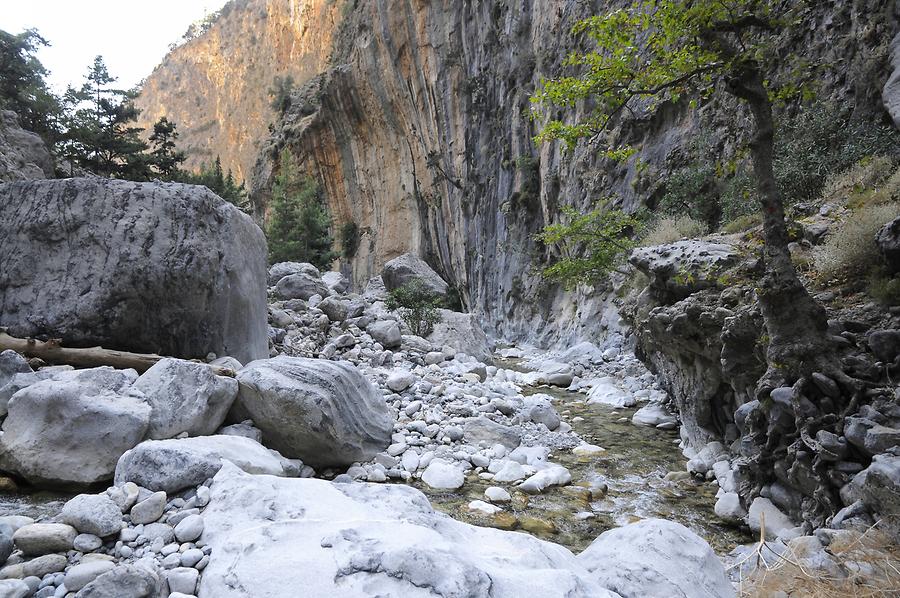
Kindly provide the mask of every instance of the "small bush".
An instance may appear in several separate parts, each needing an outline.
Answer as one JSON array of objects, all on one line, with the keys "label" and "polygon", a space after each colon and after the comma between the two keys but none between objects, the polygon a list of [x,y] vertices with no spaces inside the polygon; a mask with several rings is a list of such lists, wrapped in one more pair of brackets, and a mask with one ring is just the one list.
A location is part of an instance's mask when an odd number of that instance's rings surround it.
[{"label": "small bush", "polygon": [[869,272],[873,265],[880,263],[881,259],[874,237],[883,225],[900,215],[900,205],[892,204],[867,206],[856,211],[842,223],[838,229],[827,238],[826,242],[815,250],[814,259],[819,278],[824,281],[846,277]]},{"label": "small bush", "polygon": [[748,214],[738,217],[728,222],[722,227],[722,231],[728,234],[734,234],[744,232],[762,224],[762,217],[760,213],[756,212],[757,213]]},{"label": "small bush", "polygon": [[648,229],[641,241],[641,246],[650,246],[668,244],[684,239],[702,236],[708,232],[708,228],[704,223],[687,216],[665,217],[659,219],[652,225]]},{"label": "small bush", "polygon": [[[849,168],[829,177],[824,185],[822,196],[823,202],[847,205],[859,204],[860,195],[879,191],[886,188],[895,191],[900,187],[900,170],[896,170],[894,161],[887,157],[877,156],[865,158]],[[874,203],[884,203],[884,201],[877,201]]]},{"label": "small bush", "polygon": [[398,311],[401,317],[414,335],[425,337],[432,332],[435,324],[442,319],[438,311],[441,301],[435,294],[431,292],[421,280],[415,279],[390,292],[386,305],[390,311]]},{"label": "small bush", "polygon": [[356,222],[352,221],[348,221],[341,226],[341,241],[342,255],[347,259],[353,258],[357,253],[360,243],[360,229]]},{"label": "small bush", "polygon": [[870,275],[868,288],[868,292],[871,297],[883,305],[888,306],[895,306],[900,305],[900,276],[896,275],[891,275],[883,268],[878,268]]}]

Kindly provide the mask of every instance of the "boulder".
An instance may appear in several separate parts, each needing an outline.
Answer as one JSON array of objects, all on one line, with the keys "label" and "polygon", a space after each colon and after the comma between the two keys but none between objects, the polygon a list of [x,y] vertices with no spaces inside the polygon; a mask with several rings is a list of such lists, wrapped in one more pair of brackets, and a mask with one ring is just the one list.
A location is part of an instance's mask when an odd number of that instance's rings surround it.
[{"label": "boulder", "polygon": [[717,285],[718,272],[736,262],[738,254],[732,245],[689,239],[669,244],[635,249],[628,258],[632,265],[650,278],[650,287],[666,302],[673,302],[684,298],[697,291]]},{"label": "boulder", "polygon": [[[889,270],[893,273],[900,273],[900,216],[882,227],[876,236],[876,242]],[[898,109],[900,109],[900,103],[898,103]]]},{"label": "boulder", "polygon": [[14,548],[13,536],[15,531],[13,527],[5,523],[0,523],[0,566],[6,563]]},{"label": "boulder", "polygon": [[750,506],[748,514],[748,524],[753,532],[759,533],[761,529],[761,522],[764,518],[765,524],[765,534],[767,539],[775,539],[781,534],[795,527],[793,523],[769,498],[758,497],[753,500]]},{"label": "boulder", "polygon": [[188,358],[203,357],[210,353],[233,356],[245,363],[267,355],[265,274],[266,246],[263,233],[251,218],[204,187],[177,183],[137,182],[88,178],[38,181],[21,181],[0,186],[0,239],[0,264],[0,322],[13,336],[50,336],[73,346],[94,346]]},{"label": "boulder", "polygon": [[12,537],[16,547],[28,556],[40,555],[71,550],[77,533],[76,529],[69,525],[56,523],[35,523],[18,528]]},{"label": "boulder", "polygon": [[735,492],[724,492],[717,500],[714,506],[714,512],[719,518],[728,523],[737,524],[743,521],[747,514],[746,510],[741,506],[739,495]]},{"label": "boulder", "polygon": [[447,295],[449,286],[427,263],[417,256],[407,253],[388,261],[384,266],[381,274],[384,284],[388,291],[394,290],[414,280],[420,280],[430,292],[442,297]]},{"label": "boulder", "polygon": [[593,576],[598,583],[624,598],[733,598],[736,594],[726,576],[724,566],[707,542],[685,527],[677,523],[660,519],[648,519],[602,533],[577,559]]},{"label": "boulder", "polygon": [[455,490],[463,486],[465,481],[465,477],[462,471],[454,465],[440,459],[433,459],[422,475],[422,481],[432,488],[437,489]]},{"label": "boulder", "polygon": [[283,300],[296,299],[308,300],[313,296],[318,295],[322,297],[328,296],[329,292],[328,288],[321,279],[304,272],[291,274],[280,279],[276,285],[275,295]]},{"label": "boulder", "polygon": [[103,367],[63,373],[20,390],[9,400],[9,413],[3,424],[3,433],[0,437],[0,467],[21,476],[35,484],[55,486],[84,486],[111,479],[118,459],[124,452],[138,444],[144,437],[149,425],[151,409],[139,395],[128,395],[126,389],[136,377],[134,370],[119,370]]},{"label": "boulder", "polygon": [[611,377],[605,377],[594,380],[593,386],[587,396],[587,402],[592,404],[597,403],[619,408],[624,407],[631,407],[637,403],[636,397],[620,389]]},{"label": "boulder", "polygon": [[147,436],[151,439],[161,439],[172,438],[183,433],[196,436],[213,434],[223,423],[239,391],[236,379],[215,375],[207,365],[178,359],[167,358],[158,362],[138,378],[132,389],[142,393],[151,408],[150,422]]},{"label": "boulder", "polygon": [[329,271],[322,275],[322,279],[328,288],[338,294],[346,294],[350,288],[350,281],[341,272]]},{"label": "boulder", "polygon": [[390,374],[386,380],[386,385],[392,392],[403,392],[412,386],[416,380],[416,376],[410,372],[402,371],[398,371]]},{"label": "boulder", "polygon": [[299,466],[251,439],[239,436],[222,435],[143,442],[123,455],[118,461],[115,471],[115,484],[120,487],[128,481],[153,491],[163,491],[172,494],[201,484],[215,475],[227,461],[246,472],[282,476],[294,476],[299,474]]},{"label": "boulder", "polygon": [[0,595],[4,598],[27,598],[33,594],[31,587],[23,581],[18,579],[4,579],[0,581]]},{"label": "boulder", "polygon": [[457,351],[471,356],[483,363],[492,364],[493,344],[489,341],[480,324],[477,317],[473,314],[455,312],[445,309],[439,309],[440,318],[428,338],[433,344],[440,347],[447,346]]},{"label": "boulder", "polygon": [[290,262],[279,262],[270,267],[267,274],[269,286],[275,286],[283,278],[290,275],[302,273],[315,278],[321,278],[321,274],[317,267],[310,263]]},{"label": "boulder", "polygon": [[867,337],[867,341],[872,352],[879,360],[888,363],[892,363],[897,356],[900,355],[900,330],[888,329],[884,330],[875,330],[869,333]]},{"label": "boulder", "polygon": [[238,374],[240,389],[235,409],[249,418],[262,430],[264,443],[290,458],[297,458],[314,467],[339,466],[368,461],[390,444],[394,421],[380,392],[354,367],[345,362],[280,356],[251,363]]},{"label": "boulder", "polygon": [[0,110],[0,183],[8,181],[51,178],[55,176],[53,160],[43,140],[39,135],[21,128],[18,116],[15,112],[8,110]]},{"label": "boulder", "polygon": [[296,595],[300,587],[304,595],[340,598],[365,598],[378,595],[417,598],[440,596],[511,598],[534,595],[543,598],[616,598],[588,574],[568,549],[524,534],[469,525],[433,511],[424,494],[408,486],[358,483],[336,484],[317,479],[286,479],[246,475],[227,465],[217,475],[211,487],[211,500],[203,515],[207,526],[202,539],[213,549],[199,584],[198,598],[279,598]]},{"label": "boulder", "polygon": [[349,310],[349,302],[334,298],[335,297],[327,297],[321,302],[317,306],[328,318],[332,322],[340,323],[347,319]]},{"label": "boulder", "polygon": [[468,421],[464,427],[464,433],[466,442],[473,445],[493,446],[495,444],[501,444],[509,449],[513,449],[517,447],[521,444],[521,434],[517,429],[497,423],[483,416]]},{"label": "boulder", "polygon": [[122,564],[107,572],[100,575],[78,592],[77,598],[156,598],[163,589],[164,583],[157,574],[148,567],[137,564]]},{"label": "boulder", "polygon": [[116,534],[122,529],[122,512],[118,506],[105,495],[81,494],[68,501],[64,506],[60,514],[60,520],[76,529],[80,534],[91,534],[101,538]]},{"label": "boulder", "polygon": [[21,355],[15,351],[9,350],[0,351],[0,388],[2,388],[13,379],[16,374],[25,373],[31,373],[32,371],[26,359]]},{"label": "boulder", "polygon": [[658,403],[650,403],[637,411],[632,417],[632,423],[636,425],[654,427],[663,424],[677,424],[676,418],[667,412],[666,408],[662,405]]},{"label": "boulder", "polygon": [[888,454],[881,454],[874,457],[871,465],[854,476],[849,485],[853,501],[861,499],[866,506],[881,520],[886,531],[900,537],[900,503],[897,499],[900,494],[900,456]]},{"label": "boulder", "polygon": [[392,349],[400,346],[402,342],[401,330],[398,323],[394,320],[380,320],[368,325],[366,331],[374,340],[382,345],[386,349]]},{"label": "boulder", "polygon": [[882,92],[883,105],[892,118],[896,127],[900,129],[900,32],[893,39],[890,46],[891,56],[891,65],[893,70],[886,82]]},{"label": "boulder", "polygon": [[101,575],[114,569],[115,565],[113,562],[104,560],[96,560],[82,563],[74,566],[67,571],[64,580],[65,588],[71,592],[77,592]]}]

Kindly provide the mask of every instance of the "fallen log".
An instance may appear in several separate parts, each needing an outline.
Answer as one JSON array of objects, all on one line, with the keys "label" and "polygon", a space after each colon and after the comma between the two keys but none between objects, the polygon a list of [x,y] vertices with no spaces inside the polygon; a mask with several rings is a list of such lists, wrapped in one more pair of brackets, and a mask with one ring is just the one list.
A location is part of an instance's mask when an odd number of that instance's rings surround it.
[{"label": "fallen log", "polygon": [[[141,374],[165,357],[160,355],[135,353],[108,349],[102,347],[74,348],[62,347],[58,339],[43,341],[32,338],[16,338],[0,329],[0,351],[10,349],[30,358],[38,358],[48,363],[86,367],[110,366],[120,369],[132,368]],[[204,363],[217,375],[234,377],[236,373],[232,369]]]}]

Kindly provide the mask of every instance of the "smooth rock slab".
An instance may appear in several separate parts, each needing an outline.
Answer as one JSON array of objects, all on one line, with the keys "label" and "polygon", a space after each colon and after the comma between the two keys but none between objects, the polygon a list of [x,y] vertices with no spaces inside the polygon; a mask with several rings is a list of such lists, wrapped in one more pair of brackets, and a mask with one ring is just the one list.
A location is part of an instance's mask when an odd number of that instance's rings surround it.
[{"label": "smooth rock slab", "polygon": [[299,587],[305,596],[327,596],[331,598],[367,598],[385,596],[409,598],[464,597],[520,598],[527,595],[545,598],[616,598],[616,594],[606,591],[566,548],[522,534],[472,526],[435,512],[421,492],[406,486],[358,483],[336,484],[316,479],[284,479],[244,474],[228,465],[218,473],[212,485],[212,499],[204,514],[206,525],[204,540],[212,547],[211,559],[201,579],[198,598],[282,598],[296,595]]},{"label": "smooth rock slab", "polygon": [[299,474],[299,464],[288,460],[251,439],[239,436],[220,435],[158,441],[145,441],[123,455],[116,465],[115,482],[118,487],[133,482],[152,491],[164,491],[170,494],[201,484],[215,475],[227,460],[248,473],[262,473],[279,476],[294,476]]},{"label": "smooth rock slab", "polygon": [[72,178],[41,181],[23,181],[0,186],[0,264],[0,321],[17,337],[46,335],[73,346],[95,346],[188,358],[203,357],[210,352],[233,356],[244,363],[267,356],[266,247],[264,235],[250,217],[202,186],[174,183],[140,182],[94,178]]},{"label": "smooth rock slab", "polygon": [[701,538],[680,524],[660,519],[650,519],[604,532],[576,559],[592,573],[596,581],[625,598],[734,598],[735,592],[726,577],[724,566],[709,545]]},{"label": "smooth rock slab", "polygon": [[381,394],[356,368],[344,362],[280,356],[251,363],[238,374],[240,389],[235,410],[240,419],[251,418],[262,431],[264,443],[289,458],[298,458],[311,467],[342,466],[369,460],[389,446],[393,427],[393,419]]},{"label": "smooth rock slab", "polygon": [[82,534],[91,534],[102,538],[119,532],[122,527],[122,513],[118,505],[104,495],[81,494],[68,501],[64,506],[60,514],[60,519],[65,523],[72,526]]},{"label": "smooth rock slab", "polygon": [[209,367],[203,364],[183,360],[167,358],[159,361],[138,378],[132,389],[142,393],[152,410],[147,435],[151,439],[168,439],[185,432],[191,436],[212,435],[222,424],[237,395],[238,385],[236,379],[215,375]]}]

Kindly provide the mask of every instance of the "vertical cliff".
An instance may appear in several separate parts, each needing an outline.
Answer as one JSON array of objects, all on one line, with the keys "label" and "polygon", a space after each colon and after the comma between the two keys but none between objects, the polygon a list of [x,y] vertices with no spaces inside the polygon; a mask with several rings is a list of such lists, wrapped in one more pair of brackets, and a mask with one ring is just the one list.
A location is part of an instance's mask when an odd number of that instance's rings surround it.
[{"label": "vertical cliff", "polygon": [[207,32],[174,49],[146,79],[136,105],[141,109],[140,126],[148,128],[163,115],[177,123],[180,136],[180,146],[188,155],[187,167],[196,168],[220,155],[224,168],[233,170],[238,180],[247,179],[271,124],[277,118],[270,106],[269,90],[275,78],[289,76],[299,83],[305,82],[326,68],[334,33],[341,17],[340,3],[323,0],[234,0],[224,7],[219,17]]}]

